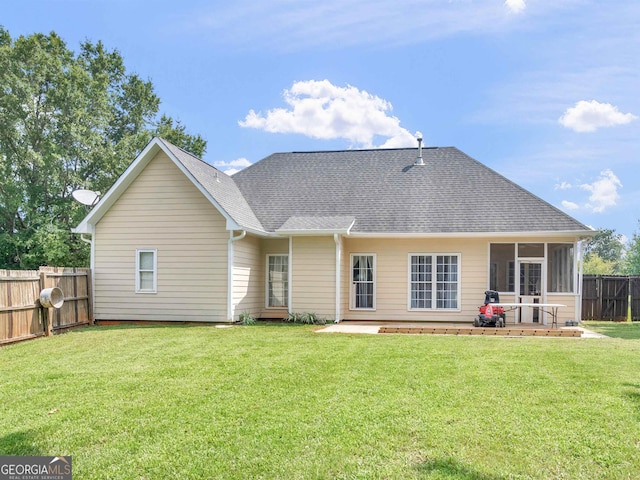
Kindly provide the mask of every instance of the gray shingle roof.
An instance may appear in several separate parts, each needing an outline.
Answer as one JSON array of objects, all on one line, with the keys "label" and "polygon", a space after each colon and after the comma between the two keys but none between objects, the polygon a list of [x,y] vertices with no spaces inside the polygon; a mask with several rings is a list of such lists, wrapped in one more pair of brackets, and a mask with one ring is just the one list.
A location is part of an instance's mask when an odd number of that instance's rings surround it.
[{"label": "gray shingle roof", "polygon": [[264,232],[265,230],[238,188],[233,179],[209,164],[163,139],[159,139],[194,177],[197,181],[216,201],[238,225],[246,228]]},{"label": "gray shingle roof", "polygon": [[350,229],[355,221],[355,217],[351,216],[293,216],[286,220],[284,224],[275,231],[280,232],[289,232],[330,231],[341,231],[345,232]]},{"label": "gray shingle roof", "polygon": [[591,229],[455,148],[423,148],[424,166],[413,166],[418,153],[416,148],[282,153],[272,155],[237,173],[231,177],[264,228],[272,232],[290,225],[291,218],[352,217],[356,219],[351,233],[423,233],[428,234],[500,232],[587,232]]}]

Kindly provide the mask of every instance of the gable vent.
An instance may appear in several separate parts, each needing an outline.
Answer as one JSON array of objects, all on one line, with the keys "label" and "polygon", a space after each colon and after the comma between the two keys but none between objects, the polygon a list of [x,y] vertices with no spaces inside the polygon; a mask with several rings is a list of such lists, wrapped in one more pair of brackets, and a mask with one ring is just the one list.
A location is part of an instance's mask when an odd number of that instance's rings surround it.
[{"label": "gable vent", "polygon": [[418,142],[418,156],[415,162],[414,161],[414,165],[425,165],[422,155],[422,146],[423,136],[421,132],[417,131],[415,134],[415,136]]}]

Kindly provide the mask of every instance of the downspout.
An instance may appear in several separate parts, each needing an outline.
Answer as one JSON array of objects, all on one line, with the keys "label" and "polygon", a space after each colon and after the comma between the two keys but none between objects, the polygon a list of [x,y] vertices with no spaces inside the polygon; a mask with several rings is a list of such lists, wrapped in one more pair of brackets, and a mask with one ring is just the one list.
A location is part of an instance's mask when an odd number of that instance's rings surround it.
[{"label": "downspout", "polygon": [[244,238],[247,232],[244,230],[237,236],[233,237],[233,229],[230,232],[230,237],[228,243],[228,279],[227,308],[227,321],[232,322],[234,321],[232,298],[233,292],[233,264],[234,258],[233,247],[233,243]]},{"label": "downspout", "polygon": [[84,233],[80,235],[80,239],[86,243],[90,244],[90,266],[91,272],[90,277],[91,284],[90,313],[92,318],[89,319],[93,325],[95,322],[95,251],[93,238],[94,238],[95,229],[93,225],[91,225],[91,239],[85,238]]},{"label": "downspout", "polygon": [[341,316],[341,255],[342,251],[341,244],[341,237],[336,233],[334,236],[334,241],[336,245],[336,249],[335,278],[335,286],[336,290],[335,295],[335,318],[334,323],[339,323]]},{"label": "downspout", "polygon": [[288,273],[287,271],[288,279],[288,312],[290,315],[293,311],[292,306],[292,287],[293,283],[292,278],[293,249],[293,237],[289,235],[289,240],[288,263]]},{"label": "downspout", "polygon": [[582,319],[582,301],[583,269],[583,249],[585,241],[580,239],[577,243],[576,254],[576,261],[578,265],[577,280],[576,290],[578,294],[575,298],[575,303],[576,321],[581,323]]}]

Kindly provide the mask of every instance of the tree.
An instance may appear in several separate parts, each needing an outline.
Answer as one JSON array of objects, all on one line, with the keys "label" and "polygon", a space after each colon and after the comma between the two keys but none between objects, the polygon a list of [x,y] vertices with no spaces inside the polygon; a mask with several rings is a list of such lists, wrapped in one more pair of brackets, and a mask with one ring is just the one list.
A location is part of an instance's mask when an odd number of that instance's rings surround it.
[{"label": "tree", "polygon": [[583,273],[586,275],[613,275],[615,272],[616,266],[614,262],[607,260],[602,259],[599,255],[595,253],[591,253],[590,255],[586,256],[583,265]]},{"label": "tree", "polygon": [[597,232],[585,246],[585,273],[587,273],[586,267],[589,263],[593,266],[599,265],[599,268],[606,266],[613,269],[607,274],[613,274],[620,273],[622,266],[622,261],[624,249],[624,245],[622,241],[622,235],[615,233],[615,230],[609,229],[598,229]]},{"label": "tree", "polygon": [[[624,270],[625,274],[630,275],[640,275],[640,234],[636,231],[628,245],[624,263]],[[639,223],[640,226],[640,220]]]},{"label": "tree", "polygon": [[85,208],[72,200],[71,192],[81,187],[105,192],[155,133],[161,133],[170,141],[201,156],[207,144],[201,137],[187,134],[184,126],[164,115],[156,122],[160,101],[154,92],[152,83],[126,71],[120,52],[106,50],[102,43],[83,42],[77,55],[68,49],[63,40],[53,32],[48,35],[36,34],[12,40],[9,32],[0,26],[0,268],[34,268],[43,264],[79,266],[88,264],[88,245],[70,231],[86,214]]}]

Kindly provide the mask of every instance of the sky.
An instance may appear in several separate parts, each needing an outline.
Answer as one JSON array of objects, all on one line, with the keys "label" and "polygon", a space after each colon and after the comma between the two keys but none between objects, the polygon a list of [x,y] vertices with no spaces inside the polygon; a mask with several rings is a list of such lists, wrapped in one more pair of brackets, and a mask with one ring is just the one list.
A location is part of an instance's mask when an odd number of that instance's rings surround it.
[{"label": "sky", "polygon": [[22,0],[2,3],[0,23],[13,37],[55,31],[76,52],[82,40],[102,41],[107,48],[122,53],[127,70],[151,81],[162,102],[159,111],[183,122],[189,133],[202,135],[208,143],[204,160],[231,174],[275,152],[414,147],[416,132],[421,132],[426,146],[454,146],[587,225],[612,230],[629,238],[640,230],[640,2],[633,0],[242,0],[227,1],[166,0]]}]

